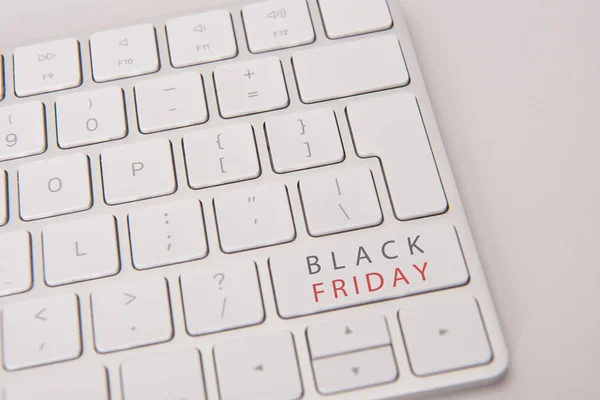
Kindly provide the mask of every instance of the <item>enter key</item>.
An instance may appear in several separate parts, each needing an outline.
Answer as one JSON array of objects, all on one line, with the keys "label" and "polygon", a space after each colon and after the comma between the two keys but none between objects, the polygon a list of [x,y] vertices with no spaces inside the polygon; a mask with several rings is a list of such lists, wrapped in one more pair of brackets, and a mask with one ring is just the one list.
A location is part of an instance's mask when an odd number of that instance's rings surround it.
[{"label": "enter key", "polygon": [[366,99],[349,104],[347,108],[348,117],[358,156],[365,158],[375,156],[381,160],[396,218],[403,221],[445,213],[448,205],[415,96],[410,91],[386,96]]}]

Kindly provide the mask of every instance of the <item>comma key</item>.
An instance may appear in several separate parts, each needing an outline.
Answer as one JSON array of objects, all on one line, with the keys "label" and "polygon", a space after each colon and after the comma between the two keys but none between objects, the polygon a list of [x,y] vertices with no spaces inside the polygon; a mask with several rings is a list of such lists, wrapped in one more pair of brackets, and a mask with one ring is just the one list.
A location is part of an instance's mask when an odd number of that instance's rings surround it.
[{"label": "comma key", "polygon": [[284,318],[288,318],[378,301],[464,285],[468,282],[469,276],[455,229],[450,225],[426,225],[401,232],[385,235],[372,233],[338,237],[329,241],[330,245],[308,252],[304,249],[289,250],[285,255],[277,254],[270,258],[270,266],[279,314]]}]

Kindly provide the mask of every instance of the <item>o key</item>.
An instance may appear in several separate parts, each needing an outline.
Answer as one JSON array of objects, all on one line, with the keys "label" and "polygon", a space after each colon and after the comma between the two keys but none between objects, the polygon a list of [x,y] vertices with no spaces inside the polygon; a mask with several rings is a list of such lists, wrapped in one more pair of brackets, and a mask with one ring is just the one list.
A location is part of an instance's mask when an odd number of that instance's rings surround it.
[{"label": "o key", "polygon": [[55,158],[24,164],[18,169],[20,214],[22,219],[27,221],[86,210],[92,206],[92,201],[90,180],[89,163],[88,157],[82,153],[68,156]]}]

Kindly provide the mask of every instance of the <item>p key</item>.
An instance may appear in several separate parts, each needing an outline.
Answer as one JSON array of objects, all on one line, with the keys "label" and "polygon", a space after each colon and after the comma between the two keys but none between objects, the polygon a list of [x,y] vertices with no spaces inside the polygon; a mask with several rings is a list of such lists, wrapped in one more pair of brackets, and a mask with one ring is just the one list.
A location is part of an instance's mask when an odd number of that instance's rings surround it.
[{"label": "p key", "polygon": [[176,189],[173,161],[170,142],[165,139],[157,139],[151,141],[108,149],[101,154],[101,159],[105,200],[110,205],[156,197],[173,193]]}]

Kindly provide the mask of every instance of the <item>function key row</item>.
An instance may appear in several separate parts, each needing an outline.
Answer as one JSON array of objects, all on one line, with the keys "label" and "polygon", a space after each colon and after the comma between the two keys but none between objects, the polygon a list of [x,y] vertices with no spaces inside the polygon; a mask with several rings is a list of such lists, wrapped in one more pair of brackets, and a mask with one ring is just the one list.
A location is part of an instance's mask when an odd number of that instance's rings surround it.
[{"label": "function key row", "polygon": [[[293,64],[302,101],[310,103],[407,85],[409,79],[397,39],[390,34],[347,43],[298,52],[293,57]],[[133,87],[138,129],[145,134],[205,123],[210,118],[204,88],[212,79],[193,71],[140,81]],[[59,96],[55,102],[57,138],[59,147],[65,149],[123,138],[128,134],[125,95],[122,89],[116,86]],[[213,76],[220,114],[225,119],[286,108],[290,101],[281,62],[278,57],[270,56],[265,58],[219,66],[214,71]],[[46,109],[42,102],[28,102],[0,108],[0,162],[41,153],[46,150]],[[302,136],[307,125],[299,119]],[[308,158],[313,153],[307,143]],[[288,168],[276,169],[280,173]]]},{"label": "function key row", "polygon": [[[150,23],[92,34],[89,41],[93,79],[98,83],[153,73],[161,69],[155,27]],[[232,58],[239,54],[231,14],[226,10],[217,10],[168,20],[165,26],[171,64],[176,68],[185,67]],[[16,96],[23,97],[77,87],[82,83],[81,56],[80,42],[73,38],[16,48],[14,52],[14,75]],[[276,0],[248,5],[242,8],[241,14],[250,52],[260,53],[313,43],[316,37],[308,5],[305,0]],[[350,1],[322,0],[319,3],[328,37],[335,39],[389,28],[393,24],[386,0],[354,0]],[[0,62],[0,100],[4,90],[2,69]]]}]

